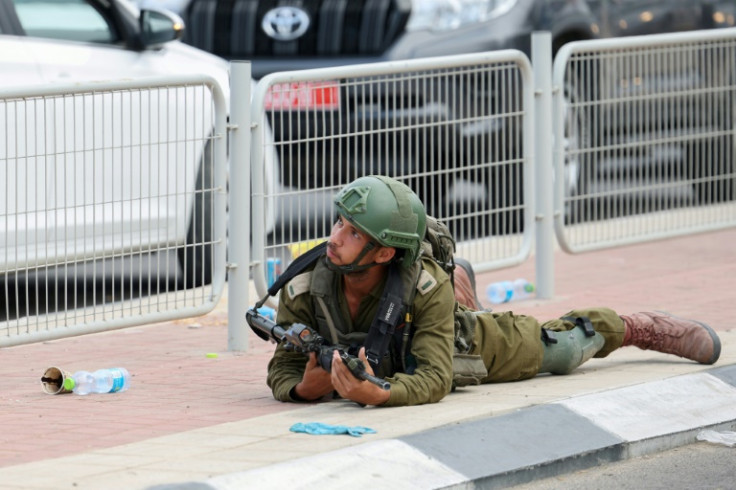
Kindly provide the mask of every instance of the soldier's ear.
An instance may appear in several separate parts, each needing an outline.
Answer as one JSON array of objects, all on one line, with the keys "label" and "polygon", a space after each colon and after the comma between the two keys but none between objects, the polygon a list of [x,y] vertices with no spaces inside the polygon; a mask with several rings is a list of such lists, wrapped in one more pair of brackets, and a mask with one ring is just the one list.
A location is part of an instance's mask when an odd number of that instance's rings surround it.
[{"label": "soldier's ear", "polygon": [[387,263],[393,259],[396,253],[396,249],[392,247],[387,247],[383,246],[378,249],[374,258],[374,262],[381,264]]}]

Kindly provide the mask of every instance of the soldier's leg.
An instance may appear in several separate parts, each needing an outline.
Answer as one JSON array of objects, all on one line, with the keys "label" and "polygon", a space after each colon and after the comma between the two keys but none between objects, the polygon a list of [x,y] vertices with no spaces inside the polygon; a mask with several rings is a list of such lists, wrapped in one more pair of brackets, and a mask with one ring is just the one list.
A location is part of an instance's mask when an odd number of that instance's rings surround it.
[{"label": "soldier's leg", "polygon": [[[562,338],[562,346],[545,341],[544,356],[541,372],[567,373],[592,357],[604,357],[620,347],[631,346],[672,354],[705,364],[714,364],[719,357],[721,346],[718,336],[709,326],[701,322],[678,318],[662,312],[644,312],[618,316],[614,311],[606,308],[571,311],[562,318],[545,323],[542,327],[555,332],[553,336]],[[600,341],[596,339],[599,335],[604,340],[597,351],[593,352]],[[572,356],[567,367],[564,361]],[[587,335],[581,337],[582,331],[587,331]],[[561,332],[572,332],[566,336]],[[595,335],[591,335],[591,330],[595,331]]]},{"label": "soldier's leg", "polygon": [[542,329],[542,340],[544,344],[544,352],[539,373],[567,374],[597,354],[605,344],[605,340],[602,335],[594,331],[588,333],[581,325],[567,331],[558,332]]},{"label": "soldier's leg", "polygon": [[622,345],[625,331],[624,321],[612,310],[607,308],[594,308],[588,309],[574,310],[561,318],[545,322],[542,326],[542,340],[544,347],[544,354],[540,373],[567,374],[588,360],[593,357],[604,357]]},{"label": "soldier's leg", "polygon": [[454,287],[455,297],[458,302],[477,312],[483,309],[477,296],[475,276],[472,266],[467,260],[459,258],[454,259],[456,266],[454,272]]}]

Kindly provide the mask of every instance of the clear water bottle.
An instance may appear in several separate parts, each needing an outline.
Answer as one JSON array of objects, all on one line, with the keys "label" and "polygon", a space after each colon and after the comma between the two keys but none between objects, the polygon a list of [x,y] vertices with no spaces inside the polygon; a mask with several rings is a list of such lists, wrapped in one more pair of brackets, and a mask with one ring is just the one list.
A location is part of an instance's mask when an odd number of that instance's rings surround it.
[{"label": "clear water bottle", "polygon": [[496,304],[506,303],[513,300],[521,300],[526,299],[532,296],[535,290],[534,285],[526,279],[519,278],[513,281],[502,281],[489,284],[486,290],[487,298],[491,303]]},{"label": "clear water bottle", "polygon": [[489,301],[494,304],[499,304],[509,302],[513,295],[513,283],[510,281],[502,281],[489,284],[486,289],[486,294]]},{"label": "clear water bottle", "polygon": [[86,395],[92,393],[113,393],[126,391],[130,385],[130,373],[124,368],[111,368],[107,369],[101,369],[94,372],[84,371],[77,371],[71,377],[64,380],[64,388],[78,395]]},{"label": "clear water bottle", "polygon": [[513,281],[513,291],[512,298],[515,300],[520,300],[527,299],[533,296],[535,289],[534,284],[527,280],[522,278],[520,278]]}]

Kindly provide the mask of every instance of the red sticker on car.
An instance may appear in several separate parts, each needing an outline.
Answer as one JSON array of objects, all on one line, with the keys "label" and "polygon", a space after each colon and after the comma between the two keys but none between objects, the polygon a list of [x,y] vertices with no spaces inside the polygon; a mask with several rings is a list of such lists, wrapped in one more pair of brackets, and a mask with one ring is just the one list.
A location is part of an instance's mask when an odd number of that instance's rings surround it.
[{"label": "red sticker on car", "polygon": [[265,98],[264,107],[268,110],[301,110],[314,109],[335,110],[340,108],[340,100],[339,83],[332,81],[322,82],[297,82],[277,84],[270,86]]}]

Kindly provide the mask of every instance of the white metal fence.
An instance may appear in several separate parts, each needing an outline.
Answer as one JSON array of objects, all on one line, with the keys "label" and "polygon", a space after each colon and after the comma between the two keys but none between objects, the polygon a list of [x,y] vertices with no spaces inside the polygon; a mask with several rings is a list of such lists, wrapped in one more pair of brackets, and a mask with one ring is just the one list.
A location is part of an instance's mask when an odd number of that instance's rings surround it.
[{"label": "white metal fence", "polygon": [[[459,253],[471,260],[479,271],[505,267],[526,259],[533,237],[545,236],[544,222],[554,223],[557,241],[566,252],[574,253],[736,225],[736,174],[734,158],[736,102],[736,29],[717,30],[570,43],[557,52],[552,73],[537,73],[538,60],[533,64],[537,81],[532,80],[525,57],[517,51],[275,74],[261,80],[254,96],[253,118],[271,122],[275,135],[273,141],[255,138],[255,147],[272,145],[278,155],[284,187],[255,197],[254,217],[269,196],[276,202],[278,228],[271,236],[259,233],[263,226],[254,225],[254,277],[259,294],[264,295],[269,278],[268,260],[278,259],[284,268],[292,257],[328,235],[333,218],[331,198],[341,186],[360,175],[379,173],[394,175],[414,188],[432,213],[448,223],[458,239]],[[537,243],[537,281],[550,284],[552,240],[540,239]],[[544,96],[542,80],[551,78],[553,110],[533,112],[532,95]],[[553,187],[555,196],[550,206],[532,204]],[[553,154],[553,179],[543,178],[548,153]],[[254,167],[254,183],[262,178]],[[552,51],[548,44],[538,52]],[[550,297],[552,286],[543,289]]]},{"label": "white metal fence", "polygon": [[[250,272],[260,298],[266,293],[270,273],[285,268],[293,258],[328,235],[333,222],[332,197],[343,185],[364,174],[390,174],[415,189],[431,213],[447,222],[458,239],[458,254],[472,261],[479,271],[507,267],[528,259],[534,242],[540,294],[552,295],[552,230],[563,249],[571,253],[736,225],[736,174],[734,168],[736,77],[736,28],[713,31],[574,43],[562,47],[551,70],[549,40],[534,39],[534,67],[523,53],[512,51],[273,74],[260,81],[251,97],[250,72],[233,63],[230,122],[221,89],[209,78],[186,78],[0,92],[0,174],[5,190],[0,205],[0,346],[206,313],[217,303],[229,267],[229,348],[243,351],[247,345],[244,311],[256,298],[248,298]],[[226,131],[230,131],[231,166],[226,169]]]},{"label": "white metal fence", "polygon": [[[269,268],[277,260],[283,269],[298,254],[328,236],[335,219],[331,198],[343,186],[358,177],[373,174],[391,175],[408,184],[420,196],[430,214],[446,222],[460,242],[460,253],[481,270],[511,265],[526,260],[531,248],[532,199],[530,169],[533,99],[532,73],[528,58],[515,50],[459,56],[271,74],[259,82],[253,96],[252,115],[256,128],[272,127],[273,136],[257,132],[254,138],[254,161],[259,161],[261,151],[277,153],[281,186],[267,190],[265,177],[258,166],[253,167],[253,246],[254,278],[259,294],[265,295]],[[273,232],[266,235],[265,206],[274,206],[276,226]]]},{"label": "white metal fence", "polygon": [[211,78],[200,76],[0,91],[0,179],[3,191],[0,200],[0,347],[205,313],[214,307],[225,282],[226,153],[225,128],[227,109],[221,88]]},{"label": "white metal fence", "polygon": [[555,113],[556,175],[557,238],[562,248],[569,252],[578,252],[736,225],[736,166],[734,148],[736,141],[736,29],[718,29],[695,32],[571,43],[562,47],[555,61],[553,85],[558,88]]}]

